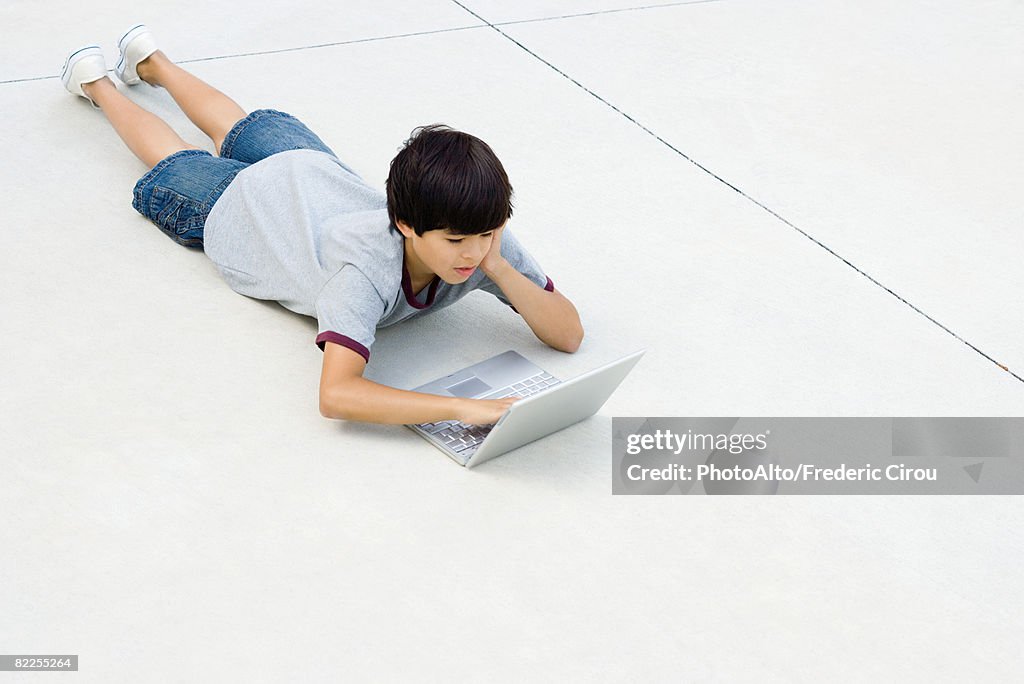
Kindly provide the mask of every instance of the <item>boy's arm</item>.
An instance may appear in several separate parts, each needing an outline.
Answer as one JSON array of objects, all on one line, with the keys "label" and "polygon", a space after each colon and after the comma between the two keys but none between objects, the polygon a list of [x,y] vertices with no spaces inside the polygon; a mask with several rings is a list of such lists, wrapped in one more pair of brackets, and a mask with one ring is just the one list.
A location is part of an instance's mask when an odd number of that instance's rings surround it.
[{"label": "boy's arm", "polygon": [[583,339],[584,331],[577,311],[573,304],[557,290],[547,291],[532,282],[513,267],[500,253],[500,238],[504,227],[496,232],[490,249],[479,267],[495,283],[541,341],[555,349],[570,353],[577,351]]},{"label": "boy's arm", "polygon": [[455,420],[471,424],[495,424],[516,399],[478,400],[439,396],[397,389],[373,382],[362,377],[367,362],[360,354],[341,345],[328,342],[325,346],[319,394],[320,412],[324,417],[367,422],[394,424],[411,424]]}]

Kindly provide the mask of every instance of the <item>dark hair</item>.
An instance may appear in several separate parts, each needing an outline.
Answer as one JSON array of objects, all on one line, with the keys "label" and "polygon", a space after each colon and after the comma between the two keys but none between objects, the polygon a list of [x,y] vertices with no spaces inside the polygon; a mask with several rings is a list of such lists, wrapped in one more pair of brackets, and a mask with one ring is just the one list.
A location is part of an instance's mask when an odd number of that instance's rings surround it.
[{"label": "dark hair", "polygon": [[430,230],[447,229],[454,233],[465,235],[484,233],[500,227],[512,214],[512,187],[501,163],[488,145],[475,136],[454,130],[442,123],[417,127],[392,161],[386,185],[388,211],[392,229],[400,221],[412,227],[419,236]]}]

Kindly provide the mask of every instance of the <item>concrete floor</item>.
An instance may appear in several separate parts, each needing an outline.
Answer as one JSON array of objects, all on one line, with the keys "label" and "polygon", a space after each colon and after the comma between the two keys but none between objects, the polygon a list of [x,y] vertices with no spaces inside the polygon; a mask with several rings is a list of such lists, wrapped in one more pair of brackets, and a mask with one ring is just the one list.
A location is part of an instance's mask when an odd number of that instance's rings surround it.
[{"label": "concrete floor", "polygon": [[[133,4],[14,1],[1,6],[0,89],[3,203],[0,488],[0,642],[5,653],[80,654],[79,682],[177,681],[1017,681],[1023,667],[1022,505],[1016,497],[612,497],[611,416],[1024,415],[1024,235],[1024,127],[1024,7],[1017,1],[723,0],[643,6],[617,0],[226,3],[211,5],[142,2]],[[130,208],[132,185],[147,169],[126,150],[100,113],[65,92],[56,76],[69,50],[98,41],[114,65],[117,37],[137,19],[152,26],[165,52],[251,109],[274,106],[301,117],[365,178],[383,188],[389,161],[415,126],[440,120],[489,141],[516,187],[514,231],[581,311],[588,337],[575,356],[546,349],[514,314],[485,294],[379,335],[367,376],[405,388],[512,347],[564,378],[645,346],[649,353],[596,417],[471,471],[461,469],[405,428],[326,421],[316,411],[320,363],[314,320],[232,293],[203,254],[176,245]],[[139,85],[130,97],[164,117],[194,144],[212,148],[163,91]],[[56,675],[7,675],[35,683]]]}]

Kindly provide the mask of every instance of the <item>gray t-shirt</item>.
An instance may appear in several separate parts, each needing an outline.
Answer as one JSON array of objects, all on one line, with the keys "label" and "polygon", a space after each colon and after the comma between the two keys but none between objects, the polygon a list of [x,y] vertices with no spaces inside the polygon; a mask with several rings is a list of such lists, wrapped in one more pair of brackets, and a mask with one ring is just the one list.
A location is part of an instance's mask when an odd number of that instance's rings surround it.
[{"label": "gray t-shirt", "polygon": [[[204,249],[226,282],[238,293],[255,298],[277,301],[290,310],[317,318],[319,326],[316,342],[322,351],[326,342],[338,343],[360,353],[367,360],[377,329],[444,308],[477,288],[487,291],[510,304],[497,286],[478,269],[464,284],[450,285],[437,278],[416,298],[404,262],[404,237],[390,225],[385,194],[369,185],[349,167],[331,155],[311,150],[297,150],[275,154],[241,171],[215,203],[204,227]],[[550,291],[554,285],[506,227],[502,234],[501,253],[513,267],[533,282]]]}]

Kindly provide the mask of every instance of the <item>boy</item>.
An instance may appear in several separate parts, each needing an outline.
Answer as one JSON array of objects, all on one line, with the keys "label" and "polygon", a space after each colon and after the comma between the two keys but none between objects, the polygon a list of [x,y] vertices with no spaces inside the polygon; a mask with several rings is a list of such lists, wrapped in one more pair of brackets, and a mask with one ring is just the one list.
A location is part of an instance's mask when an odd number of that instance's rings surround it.
[{"label": "boy", "polygon": [[385,196],[369,186],[302,123],[286,113],[261,109],[247,115],[234,101],[167,59],[144,24],[129,30],[119,41],[120,58],[114,71],[127,86],[144,82],[167,90],[191,121],[213,140],[219,158],[186,143],[163,121],[127,99],[107,76],[102,52],[95,45],[73,52],[65,62],[61,80],[69,92],[83,97],[102,110],[128,148],[152,169],[135,185],[133,206],[179,244],[203,249],[235,291],[255,298],[277,300],[286,308],[319,319],[318,345],[324,353],[320,390],[320,412],[324,417],[397,424],[458,420],[471,424],[495,423],[515,399],[486,401],[429,395],[386,387],[362,378],[376,329],[447,306],[474,289],[484,289],[515,309],[542,342],[562,351],[576,352],[584,333],[576,310],[504,226],[512,213],[512,189],[502,165],[485,142],[438,124],[417,129],[391,163]]}]

